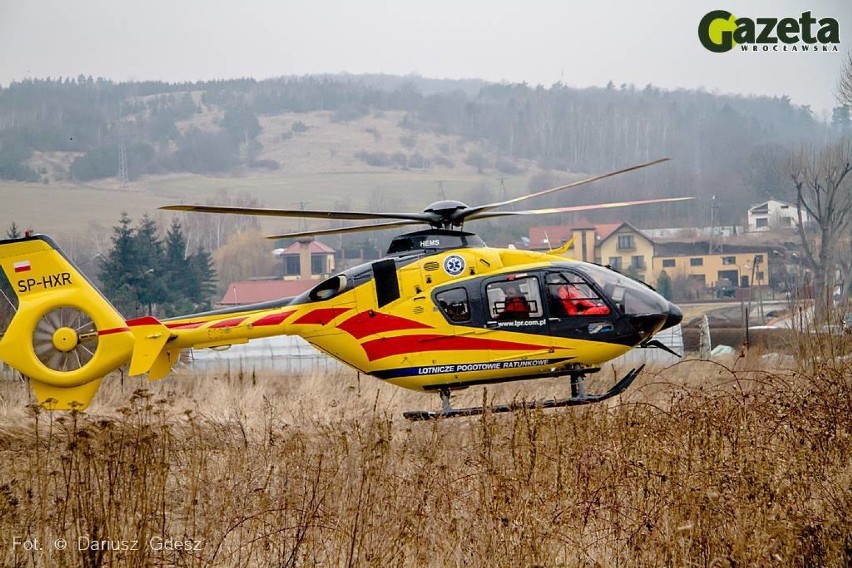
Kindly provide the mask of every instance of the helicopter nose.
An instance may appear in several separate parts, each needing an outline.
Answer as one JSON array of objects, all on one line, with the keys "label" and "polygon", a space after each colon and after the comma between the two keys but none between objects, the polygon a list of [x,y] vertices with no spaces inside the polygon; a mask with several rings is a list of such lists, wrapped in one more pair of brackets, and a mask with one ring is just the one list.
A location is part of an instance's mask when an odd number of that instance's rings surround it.
[{"label": "helicopter nose", "polygon": [[668,309],[666,315],[666,319],[661,329],[667,329],[677,325],[681,323],[683,319],[683,314],[679,307],[672,303],[668,301]]},{"label": "helicopter nose", "polygon": [[664,324],[667,318],[667,314],[652,313],[650,314],[645,314],[629,316],[629,320],[636,332],[642,340],[649,338],[659,331]]}]

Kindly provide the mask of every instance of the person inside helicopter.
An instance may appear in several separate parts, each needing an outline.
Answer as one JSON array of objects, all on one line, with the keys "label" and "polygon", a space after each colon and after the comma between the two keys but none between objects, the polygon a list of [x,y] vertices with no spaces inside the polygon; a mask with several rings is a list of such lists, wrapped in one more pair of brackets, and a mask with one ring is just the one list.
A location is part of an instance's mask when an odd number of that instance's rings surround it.
[{"label": "person inside helicopter", "polygon": [[610,308],[592,292],[587,284],[576,282],[569,282],[562,276],[553,274],[548,277],[548,287],[551,293],[551,305],[555,312],[570,316],[583,315],[587,316],[596,315],[606,315],[610,314]]},{"label": "person inside helicopter", "polygon": [[498,315],[498,319],[505,320],[523,319],[530,317],[530,306],[525,296],[520,292],[518,288],[514,283],[510,283],[503,290],[505,294],[503,311]]}]

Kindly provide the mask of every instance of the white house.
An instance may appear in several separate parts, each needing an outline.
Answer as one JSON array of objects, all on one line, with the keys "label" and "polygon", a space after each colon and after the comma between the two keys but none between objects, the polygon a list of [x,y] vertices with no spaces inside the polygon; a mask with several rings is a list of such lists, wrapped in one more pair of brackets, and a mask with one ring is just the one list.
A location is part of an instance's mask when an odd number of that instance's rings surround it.
[{"label": "white house", "polygon": [[[751,207],[748,211],[748,229],[750,232],[755,231],[762,231],[779,228],[792,228],[796,227],[798,220],[798,211],[796,206],[776,199],[771,199],[767,201]],[[807,211],[802,210],[802,219],[805,224],[809,222]]]}]

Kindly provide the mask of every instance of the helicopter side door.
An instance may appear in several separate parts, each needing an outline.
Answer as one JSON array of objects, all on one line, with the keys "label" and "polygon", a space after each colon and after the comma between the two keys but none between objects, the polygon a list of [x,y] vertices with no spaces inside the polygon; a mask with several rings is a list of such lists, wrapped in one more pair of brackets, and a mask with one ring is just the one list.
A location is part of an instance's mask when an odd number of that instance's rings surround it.
[{"label": "helicopter side door", "polygon": [[539,274],[524,272],[485,280],[482,308],[485,313],[485,327],[491,329],[499,329],[507,331],[546,333],[546,317]]},{"label": "helicopter side door", "polygon": [[544,293],[542,273],[537,271],[509,274],[487,279],[482,286],[482,298],[480,308],[484,314],[483,327],[491,334],[485,336],[496,341],[490,351],[490,360],[494,363],[498,362],[506,369],[526,369],[528,364],[534,367],[551,359],[552,340],[548,330],[546,297]]}]

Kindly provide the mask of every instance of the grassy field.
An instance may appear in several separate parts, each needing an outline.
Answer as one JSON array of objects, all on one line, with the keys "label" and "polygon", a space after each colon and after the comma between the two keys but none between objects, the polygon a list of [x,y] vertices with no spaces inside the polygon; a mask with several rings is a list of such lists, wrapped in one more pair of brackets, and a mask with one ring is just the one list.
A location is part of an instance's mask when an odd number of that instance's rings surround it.
[{"label": "grassy field", "polygon": [[[852,560],[852,369],[849,362],[804,361],[800,369],[778,369],[756,354],[724,363],[693,361],[645,373],[621,399],[591,407],[414,423],[399,418],[403,409],[434,408],[438,401],[344,371],[331,376],[273,377],[244,373],[201,376],[186,372],[150,386],[113,376],[86,414],[46,413],[29,406],[27,388],[18,382],[4,381],[0,395],[0,553],[4,566],[292,566],[296,565],[399,566],[848,566]],[[459,395],[458,405],[563,395],[567,384],[549,380],[466,391]],[[92,540],[103,548],[127,546],[139,550],[93,550]],[[177,542],[191,550],[163,549]]]}]

